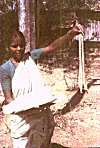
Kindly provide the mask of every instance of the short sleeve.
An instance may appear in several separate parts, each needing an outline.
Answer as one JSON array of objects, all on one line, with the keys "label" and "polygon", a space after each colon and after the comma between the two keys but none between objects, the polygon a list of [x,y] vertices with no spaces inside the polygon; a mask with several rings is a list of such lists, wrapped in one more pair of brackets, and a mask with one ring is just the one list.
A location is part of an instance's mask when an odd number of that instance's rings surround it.
[{"label": "short sleeve", "polygon": [[11,80],[9,76],[9,74],[5,69],[1,68],[0,70],[1,76],[1,85],[3,90],[11,90]]},{"label": "short sleeve", "polygon": [[44,55],[44,51],[43,48],[38,48],[40,49],[35,49],[30,51],[31,57],[34,61],[35,60],[39,58],[43,53]]}]

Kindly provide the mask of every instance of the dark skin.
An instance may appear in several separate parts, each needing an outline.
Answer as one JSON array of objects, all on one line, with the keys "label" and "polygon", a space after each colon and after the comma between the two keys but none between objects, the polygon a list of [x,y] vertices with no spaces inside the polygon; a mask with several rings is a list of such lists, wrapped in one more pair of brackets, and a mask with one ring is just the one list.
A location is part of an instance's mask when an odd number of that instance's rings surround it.
[{"label": "dark skin", "polygon": [[[51,52],[55,50],[65,42],[66,42],[70,45],[72,39],[77,35],[83,32],[83,29],[81,25],[79,24],[76,25],[69,31],[64,35],[57,39],[49,45],[43,48],[44,52],[47,53]],[[21,47],[20,38],[19,36],[12,42],[11,43],[7,49],[8,50],[10,51],[11,55],[10,61],[11,60],[15,67],[15,69],[18,65],[20,61],[25,60],[28,56],[29,55],[24,53],[25,49],[25,46]],[[3,90],[5,98],[5,104],[7,104],[13,101],[12,92],[11,90]]]}]

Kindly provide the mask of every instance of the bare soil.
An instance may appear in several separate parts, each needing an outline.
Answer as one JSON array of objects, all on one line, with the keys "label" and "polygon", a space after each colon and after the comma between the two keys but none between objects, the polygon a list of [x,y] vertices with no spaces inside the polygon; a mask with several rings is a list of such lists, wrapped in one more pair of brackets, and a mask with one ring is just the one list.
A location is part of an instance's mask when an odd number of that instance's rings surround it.
[{"label": "bare soil", "polygon": [[[81,93],[80,92],[78,88],[77,81],[77,71],[73,71],[69,73],[65,72],[67,73],[62,72],[66,69],[60,68],[53,69],[52,73],[49,73],[45,71],[43,71],[43,66],[38,65],[43,79],[44,84],[50,86],[52,94],[60,98],[61,98],[61,100],[55,104],[51,106],[51,108],[54,114],[56,124],[54,132],[52,139],[52,147],[54,148],[75,147],[100,147],[100,63],[100,52],[96,52],[95,54],[90,56],[95,56],[94,60],[93,61],[89,67],[89,71],[86,75],[88,87],[88,90]],[[11,145],[11,139],[9,135],[9,130],[4,122],[3,123],[2,112],[0,115],[0,148],[12,148]],[[0,97],[0,102],[4,99],[2,91],[1,90]]]}]

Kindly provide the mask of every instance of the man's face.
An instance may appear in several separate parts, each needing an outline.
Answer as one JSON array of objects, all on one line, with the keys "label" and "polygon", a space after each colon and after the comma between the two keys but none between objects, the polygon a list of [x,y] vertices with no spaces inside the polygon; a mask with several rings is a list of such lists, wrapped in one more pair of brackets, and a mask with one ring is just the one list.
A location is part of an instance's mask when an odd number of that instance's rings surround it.
[{"label": "man's face", "polygon": [[16,62],[20,62],[22,60],[25,50],[25,46],[22,42],[21,44],[21,40],[19,36],[17,36],[17,37],[13,39],[13,40],[9,46],[8,51],[9,49],[10,55],[11,57],[15,59]]}]

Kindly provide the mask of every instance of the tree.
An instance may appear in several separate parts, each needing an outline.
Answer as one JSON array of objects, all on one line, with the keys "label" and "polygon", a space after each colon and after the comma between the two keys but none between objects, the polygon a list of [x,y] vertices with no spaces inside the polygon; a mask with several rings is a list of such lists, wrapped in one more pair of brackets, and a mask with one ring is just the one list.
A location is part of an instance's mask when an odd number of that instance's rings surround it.
[{"label": "tree", "polygon": [[[29,3],[29,0],[23,1],[25,0],[18,0],[18,11],[19,9],[18,13],[19,23],[19,28],[23,33],[26,39],[26,51],[29,51],[31,47],[32,48],[35,48],[36,44],[35,41],[36,43],[35,28],[35,0],[31,0]],[[34,36],[34,40],[33,38]]]}]

